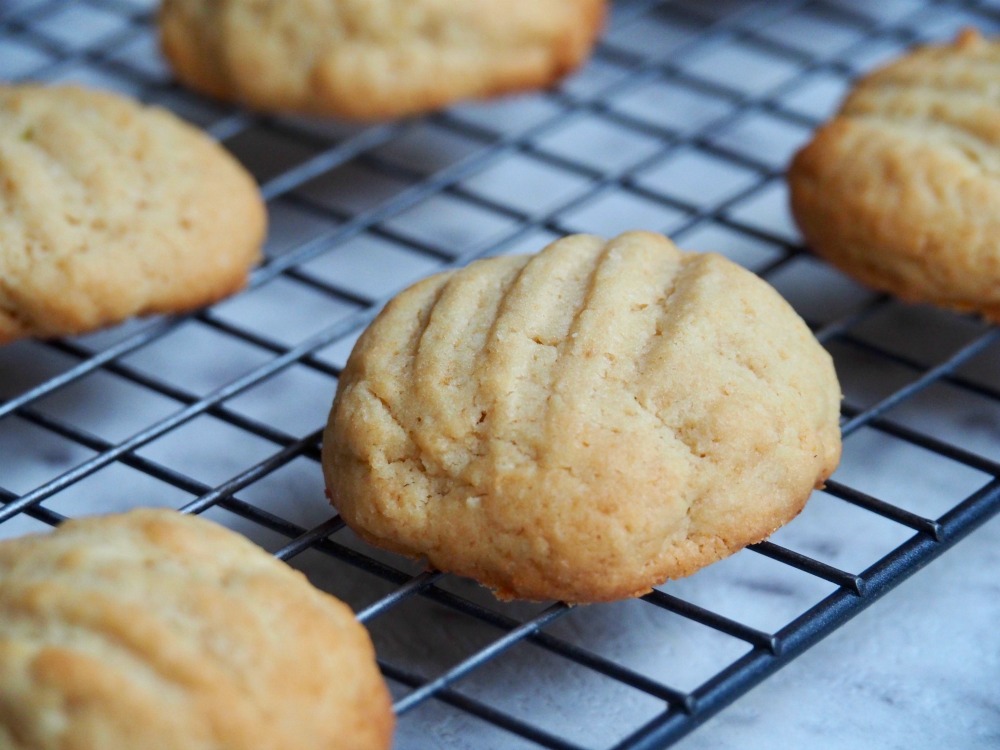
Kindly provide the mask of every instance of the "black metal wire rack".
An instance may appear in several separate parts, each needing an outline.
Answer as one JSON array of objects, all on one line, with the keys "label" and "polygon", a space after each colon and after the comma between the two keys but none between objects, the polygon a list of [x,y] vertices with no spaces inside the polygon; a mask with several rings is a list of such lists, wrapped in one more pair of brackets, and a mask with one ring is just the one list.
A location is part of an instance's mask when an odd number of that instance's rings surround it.
[{"label": "black metal wire rack", "polygon": [[[220,139],[258,177],[271,214],[267,257],[243,294],[190,316],[133,321],[112,330],[73,339],[13,344],[0,350],[0,536],[11,536],[56,524],[68,516],[162,504],[207,516],[241,531],[353,606],[370,630],[396,702],[399,747],[655,748],[671,744],[816,643],[1000,511],[1000,462],[991,456],[997,423],[979,418],[1000,403],[997,330],[970,318],[903,305],[857,286],[804,253],[786,212],[783,171],[790,154],[833,108],[853,76],[919,41],[946,38],[966,23],[994,32],[1000,23],[996,6],[984,1],[866,3],[849,0],[618,2],[592,62],[556,90],[458,107],[426,117],[364,126],[292,117],[261,116],[203,99],[175,83],[157,54],[154,9],[146,0],[13,0],[0,5],[0,79],[71,81],[123,91],[173,109]],[[556,236],[576,230],[612,234],[632,227],[665,231],[687,248],[721,251],[768,279],[795,305],[835,357],[844,389],[845,463],[799,518],[773,537],[682,581],[666,584],[640,600],[591,607],[497,602],[479,587],[369,547],[352,536],[325,502],[318,464],[320,435],[339,372],[354,340],[387,297],[421,276],[489,254],[535,250]]]}]

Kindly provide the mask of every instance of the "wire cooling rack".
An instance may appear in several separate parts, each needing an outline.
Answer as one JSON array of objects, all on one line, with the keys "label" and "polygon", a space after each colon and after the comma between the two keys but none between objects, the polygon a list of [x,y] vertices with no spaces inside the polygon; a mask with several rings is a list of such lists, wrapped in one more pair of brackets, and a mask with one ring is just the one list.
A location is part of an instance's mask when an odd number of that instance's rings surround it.
[{"label": "wire cooling rack", "polygon": [[[1000,351],[996,330],[967,317],[901,304],[865,290],[803,253],[787,212],[783,170],[792,152],[833,108],[854,76],[919,41],[945,39],[966,23],[995,32],[999,14],[987,2],[734,2],[619,2],[591,63],[556,90],[454,108],[427,117],[361,127],[316,119],[260,116],[205,100],[177,85],[158,56],[151,4],[142,0],[16,1],[0,4],[0,79],[72,81],[129,93],[172,109],[220,139],[258,177],[271,212],[267,258],[244,293],[191,316],[140,320],[90,336],[46,342],[19,342],[0,351],[0,535],[9,536],[48,527],[68,517],[156,504],[203,514],[246,534],[353,606],[370,631],[396,702],[399,747],[655,748],[674,742],[838,627],[1000,510],[1000,463],[995,458]],[[421,570],[418,564],[369,548],[345,528],[325,502],[318,463],[320,434],[340,370],[357,336],[387,297],[424,275],[486,255],[535,250],[564,232],[587,231],[610,235],[632,227],[665,231],[687,248],[720,251],[768,279],[792,302],[835,356],[844,391],[844,464],[801,516],[769,540],[638,600],[572,609],[560,604],[499,603],[472,582]]]}]

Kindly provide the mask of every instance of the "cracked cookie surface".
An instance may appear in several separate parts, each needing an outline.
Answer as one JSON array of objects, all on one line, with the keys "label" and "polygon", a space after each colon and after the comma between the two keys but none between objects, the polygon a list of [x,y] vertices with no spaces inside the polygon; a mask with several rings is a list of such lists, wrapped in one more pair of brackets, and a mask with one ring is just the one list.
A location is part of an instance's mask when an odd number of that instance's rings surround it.
[{"label": "cracked cookie surface", "polygon": [[201,132],[163,109],[144,106],[116,94],[66,86],[0,85],[0,344],[27,336],[48,337],[81,333],[116,323],[134,315],[178,312],[206,305],[243,287],[250,267],[258,260],[266,222],[265,210],[252,177],[226,151]]},{"label": "cracked cookie surface", "polygon": [[846,98],[837,116],[818,130],[811,142],[794,157],[788,176],[793,214],[810,249],[865,284],[912,302],[926,302],[961,311],[973,311],[1000,322],[1000,44],[968,29],[951,44],[923,46],[861,79]]},{"label": "cracked cookie surface", "polygon": [[662,235],[632,231],[610,241],[579,234],[553,243],[535,256],[502,256],[428,278],[395,297],[360,338],[342,374],[324,437],[323,464],[330,497],[348,524],[369,542],[409,555],[426,557],[432,567],[476,578],[503,597],[591,602],[639,595],[667,579],[686,575],[766,536],[800,511],[814,487],[821,485],[840,459],[839,388],[831,359],[798,316],[767,283],[718,255],[681,252]]},{"label": "cracked cookie surface", "polygon": [[600,31],[605,13],[605,0],[506,0],[502,2],[468,2],[464,0],[286,0],[282,2],[249,3],[244,0],[164,0],[159,18],[163,50],[179,79],[196,90],[265,111],[292,111],[360,119],[390,118],[432,110],[461,99],[476,98],[551,85],[583,62]]},{"label": "cracked cookie surface", "polygon": [[0,541],[0,746],[13,750],[71,748],[78,750],[286,750],[305,747],[326,750],[383,750],[389,747],[393,723],[389,695],[379,672],[369,637],[347,606],[311,586],[304,576],[237,534],[205,520],[171,511],[143,509],[116,515],[67,521],[53,533]]}]

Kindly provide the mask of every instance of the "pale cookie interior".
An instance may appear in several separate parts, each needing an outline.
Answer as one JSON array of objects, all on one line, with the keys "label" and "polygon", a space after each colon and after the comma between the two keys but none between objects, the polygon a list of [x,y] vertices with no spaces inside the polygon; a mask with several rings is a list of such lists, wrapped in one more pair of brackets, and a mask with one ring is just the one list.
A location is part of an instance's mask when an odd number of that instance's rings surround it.
[{"label": "pale cookie interior", "polygon": [[369,541],[406,554],[427,557],[432,566],[474,577],[506,597],[599,601],[639,594],[668,578],[683,576],[769,534],[800,511],[812,489],[823,482],[839,461],[839,388],[830,358],[791,308],[766,283],[720,256],[680,252],[662,235],[633,232],[609,241],[582,235],[559,240],[537,255],[495,258],[425,280],[393,300],[359,340],[342,376],[324,440],[324,467],[331,498],[349,524]]}]

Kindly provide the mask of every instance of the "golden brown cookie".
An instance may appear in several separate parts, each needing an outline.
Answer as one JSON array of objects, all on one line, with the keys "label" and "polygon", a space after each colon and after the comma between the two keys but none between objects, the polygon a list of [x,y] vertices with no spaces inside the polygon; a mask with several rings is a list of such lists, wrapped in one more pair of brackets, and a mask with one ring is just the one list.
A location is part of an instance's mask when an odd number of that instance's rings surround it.
[{"label": "golden brown cookie", "polygon": [[299,750],[375,750],[389,747],[394,723],[386,687],[377,668],[369,636],[344,604],[312,587],[303,576],[238,535],[208,521],[166,510],[136,510],[125,514],[68,521],[53,533],[0,542],[0,747],[16,750]]},{"label": "golden brown cookie", "polygon": [[81,333],[142,314],[179,312],[204,305],[244,287],[249,269],[258,259],[265,228],[265,210],[252,177],[222,148],[193,127],[160,108],[142,106],[119,95],[66,86],[0,85],[0,343],[27,336],[45,337]]},{"label": "golden brown cookie", "polygon": [[951,44],[921,47],[860,80],[844,102],[837,117],[819,129],[811,142],[796,155],[788,173],[793,213],[809,247],[836,266],[866,284],[910,301],[927,302],[1000,320],[1000,97],[1000,44],[967,30]]},{"label": "golden brown cookie", "polygon": [[165,0],[159,17],[163,50],[179,79],[199,91],[266,111],[292,111],[364,119],[388,118],[431,110],[459,100],[547,86],[577,67],[589,53],[603,21],[606,0],[515,0],[480,2],[461,0],[287,0],[283,2],[251,3],[241,0]]},{"label": "golden brown cookie", "polygon": [[534,256],[502,256],[428,278],[393,299],[358,341],[341,378],[324,438],[323,463],[329,495],[347,523],[369,542],[410,556],[425,556],[432,566],[478,579],[504,597],[592,602],[639,595],[667,579],[688,574],[766,536],[794,516],[837,465],[840,453],[839,386],[830,357],[787,303],[765,281],[718,255],[681,252],[662,235],[632,231],[609,241],[581,234],[557,241]]}]

